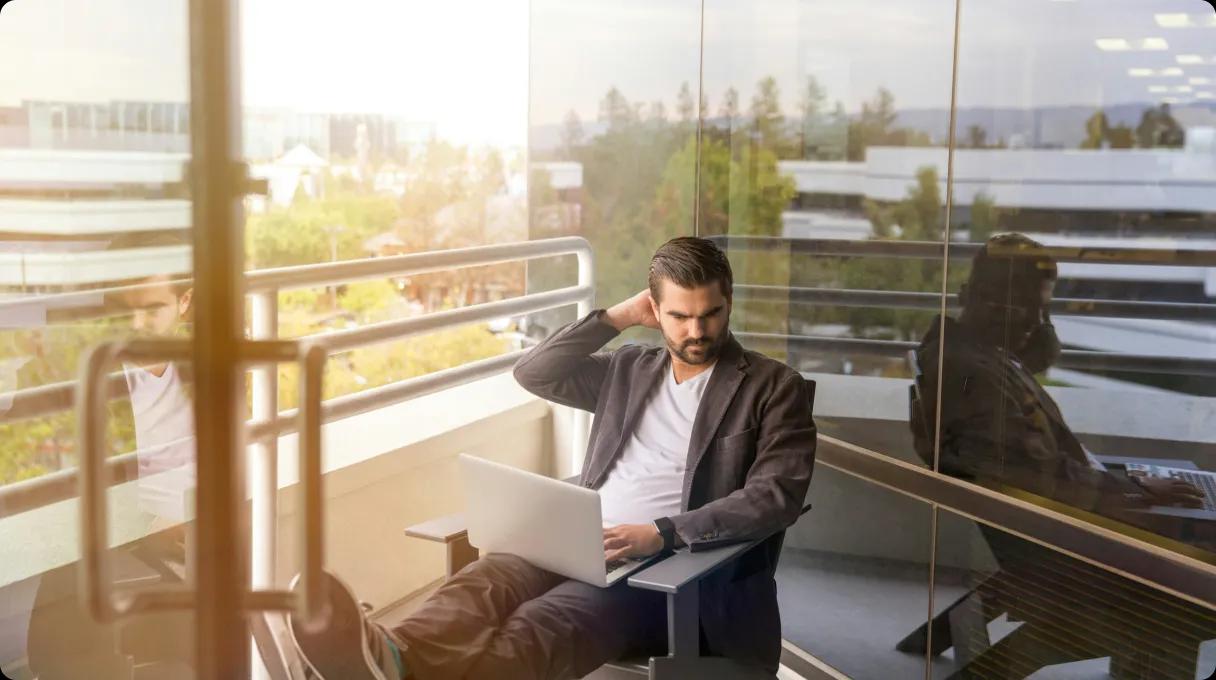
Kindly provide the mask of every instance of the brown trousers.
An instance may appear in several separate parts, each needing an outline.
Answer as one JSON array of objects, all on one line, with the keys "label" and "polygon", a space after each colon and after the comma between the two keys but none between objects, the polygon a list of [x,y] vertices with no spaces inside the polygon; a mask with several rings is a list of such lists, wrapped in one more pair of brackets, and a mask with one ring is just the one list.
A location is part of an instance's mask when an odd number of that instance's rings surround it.
[{"label": "brown trousers", "polygon": [[447,581],[412,615],[388,632],[403,649],[403,657],[413,676],[423,680],[561,680],[584,676],[605,663],[629,654],[662,654],[666,647],[665,598],[659,593],[631,588],[623,581],[610,588],[595,587],[548,572],[511,555],[491,554],[473,563]]}]

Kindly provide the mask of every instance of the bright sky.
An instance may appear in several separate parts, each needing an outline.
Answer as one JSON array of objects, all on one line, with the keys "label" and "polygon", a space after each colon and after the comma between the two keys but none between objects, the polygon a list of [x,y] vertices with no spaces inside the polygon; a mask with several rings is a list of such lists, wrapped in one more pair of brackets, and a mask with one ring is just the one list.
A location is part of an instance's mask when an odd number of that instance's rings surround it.
[{"label": "bright sky", "polygon": [[[635,102],[662,100],[671,116],[681,82],[697,87],[701,0],[343,0],[245,0],[242,4],[243,98],[248,107],[286,107],[304,112],[383,112],[437,125],[441,135],[462,143],[524,144],[530,111],[532,124],[557,124],[570,109],[593,121],[602,95],[614,85]],[[1201,25],[1214,15],[1203,0],[966,0],[963,4],[959,82],[959,106],[1034,107],[1069,105],[1095,106],[1216,92],[1216,25]],[[899,108],[945,108],[949,99],[954,0],[705,0],[704,83],[714,112],[727,86],[739,89],[744,107],[760,76],[777,76],[788,114],[805,75],[815,75],[828,90],[828,97],[854,111],[882,85],[893,92]],[[112,99],[184,100],[187,95],[186,0],[13,0],[0,15],[0,104],[29,99],[104,101]],[[1168,48],[1149,51],[1103,51],[1095,41],[1106,38],[1157,39]],[[1161,24],[1160,14],[1193,16],[1197,24],[1186,28]],[[1137,77],[1130,72],[1180,70],[1167,76]],[[1210,63],[1179,65],[1179,55],[1197,56]]]}]

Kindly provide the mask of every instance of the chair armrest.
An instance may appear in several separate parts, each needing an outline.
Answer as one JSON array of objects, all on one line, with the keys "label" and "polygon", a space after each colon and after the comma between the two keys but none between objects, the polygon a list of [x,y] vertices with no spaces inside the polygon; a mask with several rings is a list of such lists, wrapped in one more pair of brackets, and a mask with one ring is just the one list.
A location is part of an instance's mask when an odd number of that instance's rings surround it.
[{"label": "chair armrest", "polygon": [[703,551],[693,552],[686,549],[681,550],[654,565],[639,571],[628,578],[628,584],[632,587],[657,591],[673,595],[689,583],[700,579],[727,564],[740,555],[759,544],[762,541],[748,541]]},{"label": "chair armrest", "polygon": [[444,544],[446,556],[445,575],[449,578],[479,557],[479,551],[468,543],[467,525],[463,514],[458,513],[437,518],[406,528],[404,532],[406,536]]},{"label": "chair armrest", "polygon": [[440,517],[408,527],[404,531],[406,536],[442,543],[450,543],[467,537],[467,524],[463,514],[457,513]]}]

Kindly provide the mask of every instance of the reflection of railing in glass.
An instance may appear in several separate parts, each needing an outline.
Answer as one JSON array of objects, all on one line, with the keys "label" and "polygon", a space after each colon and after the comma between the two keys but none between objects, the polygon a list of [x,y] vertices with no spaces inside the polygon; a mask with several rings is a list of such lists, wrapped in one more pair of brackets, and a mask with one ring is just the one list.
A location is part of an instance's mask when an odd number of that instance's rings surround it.
[{"label": "reflection of railing in glass", "polygon": [[[252,297],[274,297],[281,290],[406,275],[537,258],[576,255],[579,261],[578,284],[560,289],[345,330],[326,332],[307,337],[332,353],[466,324],[531,313],[577,303],[580,313],[589,313],[594,292],[590,285],[592,265],[591,252],[585,240],[575,236],[541,241],[478,247],[345,262],[295,266],[249,273],[245,286]],[[518,356],[518,351],[326,401],[321,415],[326,423],[507,370]],[[76,471],[71,469],[0,487],[0,505],[8,516],[75,496]],[[72,408],[75,382],[25,389],[9,395],[14,408],[0,416],[0,423]],[[295,409],[279,413],[276,418],[253,421],[250,441],[258,441],[295,431]],[[109,459],[113,484],[134,478],[138,451]],[[122,377],[112,377],[110,397],[123,396]],[[586,437],[585,429],[575,428],[573,438]],[[33,300],[25,299],[5,305],[29,305]],[[265,322],[253,319],[255,327]],[[260,306],[267,311],[274,306]]]}]

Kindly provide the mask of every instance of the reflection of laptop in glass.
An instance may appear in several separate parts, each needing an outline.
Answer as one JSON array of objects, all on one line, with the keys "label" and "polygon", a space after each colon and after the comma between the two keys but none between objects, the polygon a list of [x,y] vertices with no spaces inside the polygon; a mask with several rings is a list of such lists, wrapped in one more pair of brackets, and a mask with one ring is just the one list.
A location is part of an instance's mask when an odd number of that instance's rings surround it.
[{"label": "reflection of laptop in glass", "polygon": [[1180,480],[1190,483],[1202,492],[1204,496],[1202,508],[1187,508],[1167,506],[1154,506],[1151,511],[1156,514],[1164,514],[1201,519],[1216,519],[1216,473],[1204,471],[1133,462],[1123,464],[1128,477],[1149,477]]},{"label": "reflection of laptop in glass", "polygon": [[608,587],[649,562],[652,558],[635,559],[609,564],[605,563],[600,498],[596,491],[501,464],[462,454],[459,458],[466,496],[466,520],[470,544],[482,551],[514,554],[541,568],[599,587]]}]

